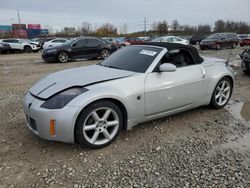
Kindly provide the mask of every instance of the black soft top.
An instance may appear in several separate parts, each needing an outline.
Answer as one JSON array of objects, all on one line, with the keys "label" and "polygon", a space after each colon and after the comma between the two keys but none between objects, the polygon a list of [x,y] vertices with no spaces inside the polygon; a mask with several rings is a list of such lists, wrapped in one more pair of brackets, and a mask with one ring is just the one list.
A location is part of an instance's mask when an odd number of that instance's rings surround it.
[{"label": "black soft top", "polygon": [[181,49],[189,51],[193,57],[197,64],[202,63],[204,61],[202,57],[201,58],[196,48],[192,46],[188,45],[186,45],[175,43],[159,42],[145,42],[140,45],[148,45],[157,46],[165,48],[167,48],[168,51],[177,50],[181,50]]}]

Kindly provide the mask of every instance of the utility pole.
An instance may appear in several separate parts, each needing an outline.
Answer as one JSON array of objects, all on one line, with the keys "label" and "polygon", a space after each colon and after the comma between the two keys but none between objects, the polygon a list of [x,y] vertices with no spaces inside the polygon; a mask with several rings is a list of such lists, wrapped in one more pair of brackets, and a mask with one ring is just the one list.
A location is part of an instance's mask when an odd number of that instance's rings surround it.
[{"label": "utility pole", "polygon": [[24,34],[20,31],[22,30],[20,16],[19,11],[17,8],[17,13],[19,25],[19,34],[18,35],[22,37],[20,38],[24,38]]},{"label": "utility pole", "polygon": [[146,17],[144,17],[143,24],[142,23],[144,30],[144,31],[145,36],[147,32],[147,28],[149,24],[149,23]]},{"label": "utility pole", "polygon": [[21,24],[19,11],[17,8],[17,13],[19,25],[19,30],[21,30]]}]

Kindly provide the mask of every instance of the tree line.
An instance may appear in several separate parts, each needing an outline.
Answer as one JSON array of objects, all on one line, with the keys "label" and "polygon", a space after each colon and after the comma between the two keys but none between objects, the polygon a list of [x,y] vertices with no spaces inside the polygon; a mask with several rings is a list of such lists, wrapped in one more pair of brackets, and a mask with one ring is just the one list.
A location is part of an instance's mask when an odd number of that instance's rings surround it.
[{"label": "tree line", "polygon": [[[214,24],[214,26],[207,24],[201,24],[197,26],[188,25],[188,24],[181,25],[177,20],[173,20],[171,24],[166,21],[153,22],[150,28],[147,32],[147,35],[164,35],[168,34],[179,35],[192,35],[196,33],[209,34],[215,32],[233,32],[243,34],[250,34],[250,24],[245,22],[217,20]],[[56,36],[68,36],[66,35],[75,36],[83,35],[106,36],[140,36],[145,34],[145,31],[141,31],[132,33],[128,33],[128,25],[125,23],[119,28],[110,23],[106,23],[101,26],[97,28],[93,28],[92,24],[88,22],[83,22],[77,29],[75,33],[67,34],[62,31],[56,33]]]}]

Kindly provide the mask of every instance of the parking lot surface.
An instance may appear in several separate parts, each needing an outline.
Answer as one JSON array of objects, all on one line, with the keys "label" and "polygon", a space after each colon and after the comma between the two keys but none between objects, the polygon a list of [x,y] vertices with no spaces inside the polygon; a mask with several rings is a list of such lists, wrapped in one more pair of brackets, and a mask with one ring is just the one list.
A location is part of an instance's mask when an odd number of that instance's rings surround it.
[{"label": "parking lot surface", "polygon": [[[206,107],[200,108],[140,125],[127,132],[122,132],[116,141],[106,148],[95,150],[69,144],[45,141],[32,134],[25,125],[25,119],[22,107],[23,97],[30,87],[37,81],[50,73],[68,68],[84,66],[97,63],[99,61],[77,61],[63,64],[42,62],[41,53],[0,55],[0,169],[0,188],[11,187],[73,187],[77,188],[84,187],[250,187],[250,122],[250,76],[244,75],[238,66],[240,61],[237,55],[243,50],[238,48],[233,51],[230,64],[235,66],[236,81],[233,95],[231,101],[224,109],[216,110]],[[230,50],[211,51],[200,52],[205,56],[212,56],[227,59]]]}]

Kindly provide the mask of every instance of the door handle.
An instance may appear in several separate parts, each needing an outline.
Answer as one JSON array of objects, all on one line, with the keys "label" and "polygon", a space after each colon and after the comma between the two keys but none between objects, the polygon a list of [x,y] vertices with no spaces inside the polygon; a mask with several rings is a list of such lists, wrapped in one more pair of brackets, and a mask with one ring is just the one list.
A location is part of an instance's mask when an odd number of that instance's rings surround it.
[{"label": "door handle", "polygon": [[204,79],[206,75],[205,69],[202,67],[201,66],[202,79]]}]

